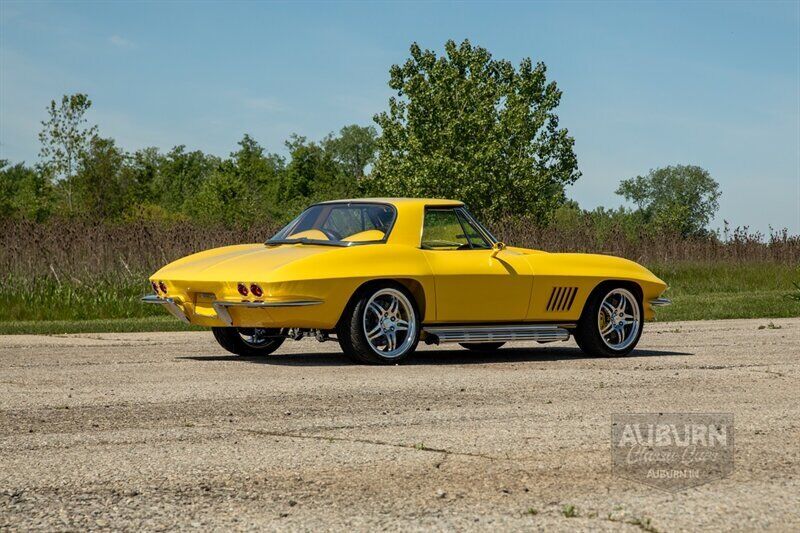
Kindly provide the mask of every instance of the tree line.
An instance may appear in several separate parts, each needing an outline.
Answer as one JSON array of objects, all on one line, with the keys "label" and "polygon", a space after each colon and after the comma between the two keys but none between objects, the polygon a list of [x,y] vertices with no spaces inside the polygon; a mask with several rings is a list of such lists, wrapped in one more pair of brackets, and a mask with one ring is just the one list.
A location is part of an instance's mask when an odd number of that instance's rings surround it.
[{"label": "tree line", "polygon": [[449,40],[442,55],[412,44],[408,60],[389,70],[389,87],[394,91],[386,110],[375,115],[375,126],[349,125],[317,141],[296,134],[286,141],[286,156],[268,150],[246,133],[226,158],[178,145],[165,153],[154,147],[129,152],[88,122],[86,115],[93,102],[84,94],[65,95],[47,107],[47,117],[41,124],[39,161],[31,165],[0,160],[0,216],[42,221],[52,217],[76,217],[103,221],[150,220],[233,225],[288,220],[310,203],[331,199],[370,196],[449,197],[463,200],[477,213],[492,220],[526,218],[538,225],[566,224],[577,218],[624,224],[636,229],[679,231],[683,235],[702,234],[718,208],[719,187],[706,170],[695,166],[677,165],[651,170],[648,174],[622,180],[617,193],[635,206],[631,208],[582,210],[566,196],[565,188],[580,178],[573,139],[556,114],[562,94],[556,83],[547,79],[546,65],[526,59],[516,66],[465,40],[459,44]]}]

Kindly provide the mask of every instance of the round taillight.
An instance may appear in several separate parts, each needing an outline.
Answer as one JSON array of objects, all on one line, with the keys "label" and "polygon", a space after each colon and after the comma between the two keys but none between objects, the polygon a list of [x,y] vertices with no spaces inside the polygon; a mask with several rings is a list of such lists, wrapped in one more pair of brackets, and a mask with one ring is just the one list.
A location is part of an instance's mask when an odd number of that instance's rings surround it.
[{"label": "round taillight", "polygon": [[167,288],[166,284],[162,281],[159,282],[159,287],[162,293],[163,292],[165,295],[167,292]]},{"label": "round taillight", "polygon": [[263,295],[263,291],[261,287],[257,284],[254,283],[250,285],[250,290],[255,297],[260,297]]},{"label": "round taillight", "polygon": [[247,286],[243,283],[238,283],[237,288],[238,292],[243,296],[247,296],[248,294],[248,290]]},{"label": "round taillight", "polygon": [[151,281],[151,286],[153,290],[157,295],[159,291],[159,289],[158,285],[155,281]]}]

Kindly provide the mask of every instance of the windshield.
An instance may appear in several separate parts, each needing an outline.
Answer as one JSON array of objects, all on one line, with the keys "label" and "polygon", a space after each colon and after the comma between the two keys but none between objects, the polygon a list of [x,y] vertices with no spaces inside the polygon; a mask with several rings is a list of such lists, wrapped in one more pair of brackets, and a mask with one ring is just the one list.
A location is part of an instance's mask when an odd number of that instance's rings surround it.
[{"label": "windshield", "polygon": [[342,246],[384,242],[388,236],[396,216],[395,209],[392,205],[372,203],[331,203],[315,205],[309,208],[268,240],[266,244],[297,243],[307,243]]}]

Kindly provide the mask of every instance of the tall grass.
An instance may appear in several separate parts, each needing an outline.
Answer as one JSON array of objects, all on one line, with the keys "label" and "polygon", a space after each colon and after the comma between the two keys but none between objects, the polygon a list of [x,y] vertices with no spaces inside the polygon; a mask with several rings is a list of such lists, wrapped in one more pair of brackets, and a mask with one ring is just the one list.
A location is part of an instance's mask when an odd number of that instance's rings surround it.
[{"label": "tall grass", "polygon": [[[44,223],[5,220],[0,231],[0,321],[88,320],[133,318],[146,321],[164,314],[157,306],[139,305],[138,299],[149,290],[146,277],[166,263],[191,253],[214,247],[245,242],[262,242],[277,231],[277,225],[265,224],[234,228],[187,223],[168,225],[149,222],[102,224],[76,220],[55,220]],[[775,316],[798,316],[800,304],[785,297],[800,276],[800,237],[781,232],[766,236],[744,230],[733,231],[729,235],[687,239],[671,234],[654,235],[613,226],[600,228],[588,223],[542,228],[521,220],[493,225],[494,233],[508,244],[547,250],[606,253],[629,258],[648,266],[671,285],[670,296],[676,304],[658,315],[667,319]]]},{"label": "tall grass", "polygon": [[7,275],[0,279],[0,321],[67,320],[84,320],[100,318],[134,318],[163,315],[162,311],[154,306],[141,304],[139,300],[143,294],[150,292],[145,273],[138,275],[119,272],[115,274],[101,273],[85,280],[72,277]]},{"label": "tall grass", "polygon": [[[72,279],[88,281],[105,274],[135,276],[153,272],[161,266],[187,254],[214,247],[245,242],[263,242],[279,229],[274,223],[235,228],[188,223],[166,225],[152,222],[134,222],[115,224],[94,223],[71,219],[37,223],[28,221],[6,220],[0,233],[0,271],[27,279],[46,277],[58,282],[68,282]],[[493,232],[508,244],[546,250],[603,253],[624,257],[646,264],[668,264],[680,262],[711,263],[775,263],[800,266],[800,236],[791,236],[784,231],[765,236],[739,229],[722,238],[715,236],[688,239],[675,234],[649,234],[643,231],[632,233],[621,227],[599,228],[587,221],[564,228],[552,226],[542,228],[525,221],[494,223]]]}]

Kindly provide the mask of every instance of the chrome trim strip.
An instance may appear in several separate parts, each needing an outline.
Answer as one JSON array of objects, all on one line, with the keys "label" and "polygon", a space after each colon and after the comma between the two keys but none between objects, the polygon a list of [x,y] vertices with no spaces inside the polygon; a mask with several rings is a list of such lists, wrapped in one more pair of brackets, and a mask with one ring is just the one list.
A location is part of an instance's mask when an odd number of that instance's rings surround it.
[{"label": "chrome trim strip", "polygon": [[233,326],[233,321],[228,309],[231,307],[257,308],[295,307],[318,305],[324,302],[320,300],[300,300],[278,301],[219,301],[212,302],[212,306],[215,310],[219,318],[229,326]]},{"label": "chrome trim strip", "polygon": [[140,299],[144,303],[163,305],[170,313],[185,323],[189,324],[190,321],[179,305],[175,302],[173,298],[165,297],[163,298],[156,295],[146,295]]},{"label": "chrome trim strip", "polygon": [[664,298],[658,298],[656,299],[648,301],[650,305],[654,307],[665,306],[671,305],[672,303],[670,299]]},{"label": "chrome trim strip", "polygon": [[550,325],[502,325],[490,326],[466,326],[426,327],[422,330],[436,337],[439,343],[478,342],[505,342],[512,341],[533,340],[542,342],[561,341],[568,340],[570,334],[568,330],[558,326]]}]

